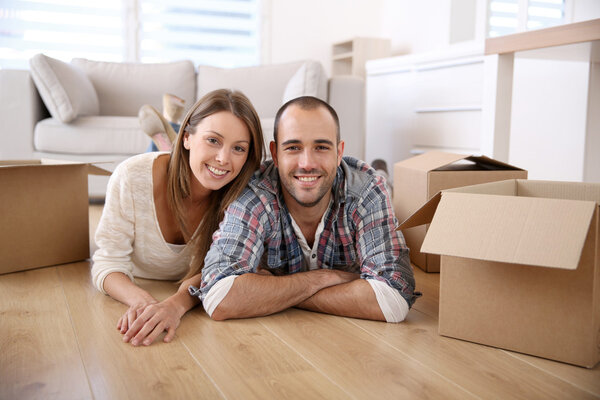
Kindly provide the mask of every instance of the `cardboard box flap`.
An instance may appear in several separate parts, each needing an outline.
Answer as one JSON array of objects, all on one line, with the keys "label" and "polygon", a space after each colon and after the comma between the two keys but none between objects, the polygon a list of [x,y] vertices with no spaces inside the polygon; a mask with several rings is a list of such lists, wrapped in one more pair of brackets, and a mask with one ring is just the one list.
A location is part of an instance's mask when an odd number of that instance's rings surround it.
[{"label": "cardboard box flap", "polygon": [[56,165],[88,165],[88,174],[95,175],[105,175],[107,176],[112,174],[112,172],[98,164],[111,164],[107,162],[91,163],[87,163],[76,161],[65,160],[49,159],[31,159],[29,160],[0,160],[0,168],[11,168],[27,166]]},{"label": "cardboard box flap", "polygon": [[[46,159],[41,159],[41,164],[46,165],[53,165],[76,164],[86,164],[88,167],[88,174],[93,175],[111,175],[112,172],[96,164],[103,164],[101,163],[86,163],[75,161],[64,160],[52,159]],[[108,163],[103,163],[106,164]]]},{"label": "cardboard box flap", "polygon": [[482,168],[488,170],[518,170],[522,171],[522,169],[500,161],[481,155],[483,156],[474,156],[466,157],[466,160],[472,161],[479,165]]},{"label": "cardboard box flap", "polygon": [[469,157],[466,155],[457,154],[435,151],[431,151],[426,153],[413,157],[397,163],[404,167],[425,171],[430,171]]},{"label": "cardboard box flap", "polygon": [[92,164],[88,164],[88,175],[96,175],[109,176],[113,173],[112,172],[99,166]]},{"label": "cardboard box flap", "polygon": [[530,265],[573,270],[577,268],[581,254],[594,212],[597,206],[595,202],[540,198],[469,194],[444,191],[421,248],[422,252],[500,262]]},{"label": "cardboard box flap", "polygon": [[41,165],[41,161],[39,159],[37,160],[0,160],[0,167],[8,168],[13,167],[23,166],[34,165]]},{"label": "cardboard box flap", "polygon": [[400,230],[418,226],[430,223],[434,215],[441,198],[441,192],[439,192],[435,195],[421,207],[415,212],[400,224],[396,230]]}]

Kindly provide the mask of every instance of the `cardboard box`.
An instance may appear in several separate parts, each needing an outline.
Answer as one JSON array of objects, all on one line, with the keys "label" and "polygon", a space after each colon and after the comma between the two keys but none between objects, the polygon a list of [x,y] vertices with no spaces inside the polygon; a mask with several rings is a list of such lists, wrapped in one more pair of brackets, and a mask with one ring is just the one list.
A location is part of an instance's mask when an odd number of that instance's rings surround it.
[{"label": "cardboard box", "polygon": [[[403,221],[416,211],[424,203],[441,190],[482,183],[510,179],[527,179],[527,171],[483,156],[470,156],[433,151],[394,164],[394,194],[393,201],[395,214],[399,221]],[[410,229],[402,230],[410,251],[410,258],[413,264],[427,272],[440,272],[440,260],[438,255],[421,253],[420,248],[428,228],[424,225]]]},{"label": "cardboard box", "polygon": [[441,255],[439,334],[591,368],[600,360],[600,184],[517,180],[509,180],[448,190],[434,197],[407,221],[407,225],[431,221],[421,251]]},{"label": "cardboard box", "polygon": [[89,164],[65,162],[53,160],[0,161],[0,219],[1,223],[0,236],[0,274],[46,266],[73,262],[89,258],[89,227],[88,213],[89,207],[87,186],[88,174],[110,175],[110,172]]}]

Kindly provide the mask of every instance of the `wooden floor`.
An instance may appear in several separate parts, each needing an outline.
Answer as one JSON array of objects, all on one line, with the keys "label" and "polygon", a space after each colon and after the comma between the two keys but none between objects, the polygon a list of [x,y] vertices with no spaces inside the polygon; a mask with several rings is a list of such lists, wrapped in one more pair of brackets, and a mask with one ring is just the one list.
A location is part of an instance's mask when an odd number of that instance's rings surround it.
[{"label": "wooden floor", "polygon": [[[600,397],[600,367],[590,370],[439,336],[437,330],[439,276],[415,270],[417,287],[423,294],[402,324],[390,324],[324,315],[293,309],[269,317],[219,322],[211,321],[200,307],[185,315],[173,343],[136,348],[122,342],[115,324],[127,307],[95,291],[90,282],[88,261],[0,276],[0,399],[153,399],[255,399],[338,399],[398,399],[402,398],[467,399],[477,398],[582,399]],[[140,285],[162,300],[177,288],[168,282],[139,280]],[[91,208],[92,230],[101,207]]]}]

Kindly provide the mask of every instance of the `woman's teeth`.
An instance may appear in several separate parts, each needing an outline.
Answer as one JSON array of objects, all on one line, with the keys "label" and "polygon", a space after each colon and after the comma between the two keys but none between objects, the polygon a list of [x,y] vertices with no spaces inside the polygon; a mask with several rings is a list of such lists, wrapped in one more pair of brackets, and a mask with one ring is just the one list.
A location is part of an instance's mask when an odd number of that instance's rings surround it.
[{"label": "woman's teeth", "polygon": [[223,170],[217,169],[211,166],[207,166],[207,167],[213,174],[218,175],[224,175],[228,172],[225,170]]}]

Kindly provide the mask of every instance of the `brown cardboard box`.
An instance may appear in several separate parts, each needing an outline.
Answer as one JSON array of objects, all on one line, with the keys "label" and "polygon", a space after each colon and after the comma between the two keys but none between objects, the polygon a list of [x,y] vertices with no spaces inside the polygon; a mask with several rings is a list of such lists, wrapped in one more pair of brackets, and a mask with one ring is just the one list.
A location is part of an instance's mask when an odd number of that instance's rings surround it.
[{"label": "brown cardboard box", "polygon": [[[430,198],[441,190],[463,186],[509,179],[527,179],[527,171],[515,167],[483,156],[470,156],[433,151],[394,164],[394,194],[393,201],[395,214],[399,221],[405,220]],[[440,272],[440,260],[438,255],[420,253],[420,248],[427,230],[427,226],[420,226],[402,230],[410,251],[411,262],[426,272]]]},{"label": "brown cardboard box", "polygon": [[437,195],[405,223],[410,224],[432,221],[421,250],[428,253],[441,254],[439,334],[591,368],[600,360],[600,184],[517,180],[508,180],[448,190]]},{"label": "brown cardboard box", "polygon": [[83,260],[89,258],[88,203],[87,178],[89,174],[110,175],[110,172],[89,164],[64,162],[52,160],[0,161],[0,273],[5,273]]}]

